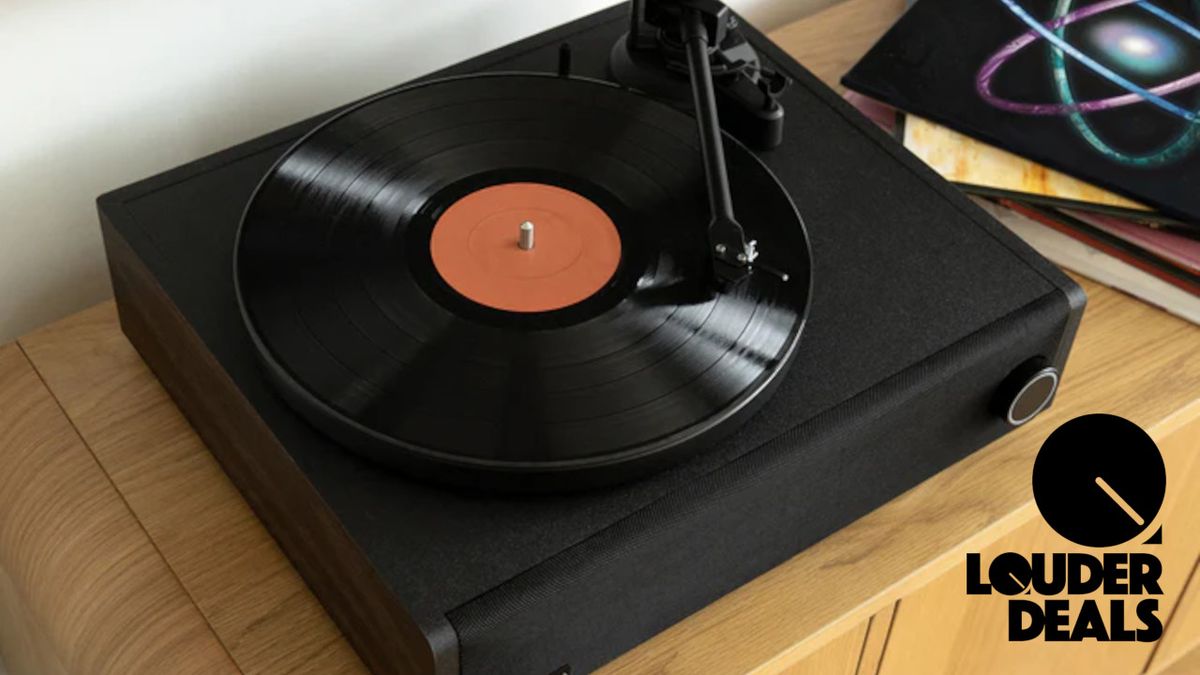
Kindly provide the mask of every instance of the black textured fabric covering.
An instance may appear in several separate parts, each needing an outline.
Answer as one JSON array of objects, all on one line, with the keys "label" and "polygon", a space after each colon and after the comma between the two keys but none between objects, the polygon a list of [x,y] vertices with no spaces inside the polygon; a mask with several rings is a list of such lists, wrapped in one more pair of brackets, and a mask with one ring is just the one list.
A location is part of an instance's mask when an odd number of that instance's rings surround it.
[{"label": "black textured fabric covering", "polygon": [[[457,660],[463,673],[547,673],[566,663],[580,673],[595,668],[877,506],[1005,431],[987,404],[1002,377],[1031,356],[1061,359],[1063,335],[1072,331],[1069,281],[909,156],[758,35],[758,47],[799,80],[783,99],[789,119],[783,148],[760,155],[790,190],[808,226],[813,248],[814,300],[795,364],[771,401],[737,433],[709,451],[665,473],[617,488],[559,497],[500,498],[458,493],[414,483],[339,450],[291,413],[263,379],[237,313],[231,281],[233,234],[249,194],[274,160],[317,119],[304,122],[116,192],[101,202],[121,205],[109,217],[284,445],[426,634],[453,629],[459,645]],[[445,71],[553,70],[560,41],[571,40],[578,74],[604,78],[609,49],[625,27],[623,8],[616,8]]]}]

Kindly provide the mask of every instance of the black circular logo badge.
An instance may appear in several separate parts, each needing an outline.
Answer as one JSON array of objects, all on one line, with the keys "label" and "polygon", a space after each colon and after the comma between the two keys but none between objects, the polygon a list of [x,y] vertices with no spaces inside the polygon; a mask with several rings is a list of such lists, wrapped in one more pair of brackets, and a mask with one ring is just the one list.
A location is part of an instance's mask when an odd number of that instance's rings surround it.
[{"label": "black circular logo badge", "polygon": [[1165,465],[1156,444],[1140,427],[1120,417],[1106,414],[1093,414],[1076,418],[1062,425],[1046,439],[1036,459],[1033,471],[1033,490],[1036,503],[1044,519],[1061,536],[1080,545],[1092,547],[1109,547],[1127,542],[1146,530],[1156,517],[1164,501],[1166,482]]}]

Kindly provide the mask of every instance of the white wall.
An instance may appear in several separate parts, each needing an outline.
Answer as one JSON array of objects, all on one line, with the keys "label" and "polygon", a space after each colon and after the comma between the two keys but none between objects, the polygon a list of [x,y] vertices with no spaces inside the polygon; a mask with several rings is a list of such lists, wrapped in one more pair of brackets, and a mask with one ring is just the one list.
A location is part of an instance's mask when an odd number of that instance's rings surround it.
[{"label": "white wall", "polygon": [[[413,77],[612,4],[613,0],[29,0],[1,0],[0,5],[0,343],[109,296],[110,292],[93,202],[98,194]],[[832,0],[731,0],[729,4],[766,29]]]}]

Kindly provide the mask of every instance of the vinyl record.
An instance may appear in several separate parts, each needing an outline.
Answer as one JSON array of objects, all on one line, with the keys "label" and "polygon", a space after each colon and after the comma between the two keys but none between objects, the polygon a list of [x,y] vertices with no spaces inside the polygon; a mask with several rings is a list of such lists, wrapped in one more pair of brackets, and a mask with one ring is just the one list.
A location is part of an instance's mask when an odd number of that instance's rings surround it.
[{"label": "vinyl record", "polygon": [[[544,75],[506,74],[436,80],[385,93],[331,118],[292,147],[264,178],[243,215],[233,267],[245,324],[271,379],[293,408],[347,449],[434,480],[512,490],[561,490],[631,478],[703,448],[762,404],[792,359],[806,315],[811,279],[808,244],[801,219],[785,191],[754,154],[727,136],[728,165],[738,218],[762,251],[761,260],[791,278],[759,271],[740,284],[719,290],[712,280],[705,231],[710,219],[694,118],[607,82]],[[529,248],[522,248],[521,227],[533,230]]]}]

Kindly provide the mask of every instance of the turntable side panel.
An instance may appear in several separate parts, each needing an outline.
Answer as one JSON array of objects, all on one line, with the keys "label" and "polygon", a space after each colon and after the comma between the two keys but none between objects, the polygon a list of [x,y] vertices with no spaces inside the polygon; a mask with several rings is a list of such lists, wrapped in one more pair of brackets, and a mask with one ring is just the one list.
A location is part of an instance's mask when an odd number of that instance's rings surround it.
[{"label": "turntable side panel", "polygon": [[108,478],[18,345],[0,346],[0,528],[0,646],[14,675],[170,672],[204,674],[241,673]]}]

